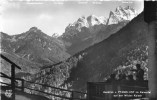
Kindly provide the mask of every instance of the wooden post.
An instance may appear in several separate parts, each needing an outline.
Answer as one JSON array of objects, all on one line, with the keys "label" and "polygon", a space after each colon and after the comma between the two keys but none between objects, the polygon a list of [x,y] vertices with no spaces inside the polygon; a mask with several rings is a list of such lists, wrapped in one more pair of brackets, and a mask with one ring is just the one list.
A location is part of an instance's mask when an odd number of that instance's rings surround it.
[{"label": "wooden post", "polygon": [[12,100],[15,100],[15,67],[12,63],[11,68],[11,82],[12,94]]},{"label": "wooden post", "polygon": [[22,84],[21,91],[24,92],[24,79],[21,80]]},{"label": "wooden post", "polygon": [[87,98],[86,96],[87,100],[91,100],[89,98],[89,89],[90,91],[89,86],[89,82],[87,82]]},{"label": "wooden post", "polygon": [[72,90],[71,95],[71,99],[69,100],[73,100],[74,96],[74,92]]},{"label": "wooden post", "polygon": [[151,93],[149,95],[149,100],[156,100],[157,98],[157,77],[156,79],[157,73],[157,41],[156,43],[157,39],[157,2],[155,1],[145,1],[144,4],[144,19],[148,24],[148,31],[147,35],[148,39],[148,48],[149,46],[148,57],[149,60],[148,65],[148,69],[149,67],[148,74],[149,78],[148,79],[149,90]]},{"label": "wooden post", "polygon": [[148,27],[149,29],[149,36],[150,34],[149,41],[149,54],[148,52],[149,56],[148,58],[149,60],[148,64],[149,68],[148,72],[149,76],[149,80],[148,84],[149,86],[149,90],[151,91],[151,95],[150,93],[149,98],[152,98],[149,100],[156,100],[157,98],[157,77],[156,79],[157,73],[157,51],[154,49],[156,49],[155,36],[155,25],[156,27],[155,23],[150,23]]},{"label": "wooden post", "polygon": [[[2,58],[11,64],[11,83],[12,95],[11,99],[14,100],[15,100],[15,67],[19,69],[21,69],[21,67],[20,67],[6,57],[4,55],[0,54],[1,59]],[[2,74],[5,76],[7,75]]]}]

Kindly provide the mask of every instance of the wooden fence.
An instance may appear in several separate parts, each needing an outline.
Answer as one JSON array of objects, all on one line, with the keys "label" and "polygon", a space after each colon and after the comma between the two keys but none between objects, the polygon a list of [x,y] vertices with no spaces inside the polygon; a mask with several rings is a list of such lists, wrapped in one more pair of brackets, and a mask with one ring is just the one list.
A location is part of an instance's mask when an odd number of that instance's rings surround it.
[{"label": "wooden fence", "polygon": [[[12,95],[11,100],[15,100],[15,89],[18,89],[16,88],[20,89],[20,91],[24,92],[28,92],[27,90],[31,91],[32,94],[42,95],[43,97],[43,95],[48,97],[51,96],[63,99],[68,100],[84,100],[86,99],[85,94],[86,96],[86,93],[78,91],[73,91],[65,89],[60,88],[47,85],[39,83],[35,83],[30,81],[27,81],[23,79],[17,78],[15,78],[15,68],[21,69],[20,67],[6,57],[1,54],[1,58],[2,58],[11,64],[11,77],[8,76],[4,73],[0,72],[1,77],[0,75],[0,77],[6,78],[11,80],[11,84],[6,83],[2,82],[0,82],[2,84],[4,84],[10,87],[12,91],[13,94]],[[50,88],[54,91],[52,92],[53,91],[49,92],[43,91],[39,89],[31,88],[30,85],[36,85],[46,88]],[[58,91],[62,93],[67,93],[71,95],[66,96],[68,95],[60,94],[56,94],[56,91]],[[16,84],[19,84],[17,83],[21,83],[20,86],[16,86]]]}]

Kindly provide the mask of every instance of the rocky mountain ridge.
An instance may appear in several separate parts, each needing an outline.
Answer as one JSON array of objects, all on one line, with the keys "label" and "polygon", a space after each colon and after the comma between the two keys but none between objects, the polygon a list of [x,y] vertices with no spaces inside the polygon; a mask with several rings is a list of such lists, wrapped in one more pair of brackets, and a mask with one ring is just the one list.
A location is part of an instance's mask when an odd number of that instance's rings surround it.
[{"label": "rocky mountain ridge", "polygon": [[137,15],[136,11],[132,8],[128,6],[129,7],[124,7],[118,6],[114,12],[111,11],[109,16],[108,18],[102,17],[104,16],[98,17],[94,15],[91,15],[87,17],[84,17],[78,18],[78,20],[73,23],[68,25],[65,29],[65,32],[58,38],[61,39],[63,41],[67,49],[67,52],[72,55],[73,55],[78,52],[85,49],[86,48],[96,43],[98,43],[107,38],[112,34],[116,33],[117,31],[123,27],[133,18],[137,16]]},{"label": "rocky mountain ridge", "polygon": [[114,12],[111,11],[109,15],[109,17],[107,23],[108,25],[113,24],[118,24],[120,22],[127,20],[131,20],[138,15],[136,11],[137,10],[135,10],[129,6],[122,8],[124,7],[119,6],[119,8],[118,6]]}]

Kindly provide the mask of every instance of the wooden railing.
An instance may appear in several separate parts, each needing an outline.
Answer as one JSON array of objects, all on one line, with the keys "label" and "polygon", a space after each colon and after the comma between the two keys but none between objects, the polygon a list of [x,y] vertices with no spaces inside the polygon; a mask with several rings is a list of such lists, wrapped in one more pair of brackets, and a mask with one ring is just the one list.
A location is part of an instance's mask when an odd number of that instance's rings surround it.
[{"label": "wooden railing", "polygon": [[[20,67],[13,62],[9,59],[3,55],[1,54],[0,53],[1,58],[10,63],[11,65],[11,78],[10,76],[11,84],[12,94],[12,98],[10,99],[15,100],[15,68],[20,69],[22,68]],[[8,78],[8,76],[3,73],[3,75],[1,72],[2,75]]]},{"label": "wooden railing", "polygon": [[[21,86],[15,86],[15,88],[17,88],[21,90],[23,92],[27,92],[28,94],[27,90],[31,91],[28,93],[32,94],[36,94],[32,92],[32,91],[36,92],[41,93],[44,95],[54,96],[55,97],[62,98],[70,100],[78,100],[83,99],[83,96],[87,94],[82,92],[77,91],[73,91],[65,89],[55,87],[42,84],[38,83],[30,82],[32,81],[27,81],[23,79],[15,78],[16,81],[14,82],[21,81],[20,84],[21,82]],[[49,92],[45,92],[38,89],[36,89],[29,87],[31,85],[39,85],[46,88],[47,87],[53,89],[54,91],[50,93]],[[57,90],[61,92],[65,92],[64,91],[67,93],[72,94],[69,96],[63,96],[58,94],[58,96],[55,91]],[[4,84],[8,86],[10,86],[12,85],[7,83],[1,82],[0,83],[3,84]],[[80,97],[76,97],[75,94],[81,94],[78,96],[82,96]],[[1,77],[5,78],[10,79],[9,77],[1,76],[0,77]],[[27,84],[27,86],[24,85]]]},{"label": "wooden railing", "polygon": [[[11,80],[11,81],[10,85],[9,83],[0,82],[2,84],[4,84],[10,87],[11,87],[13,93],[12,100],[15,100],[15,88],[17,88],[21,90],[23,92],[27,92],[27,90],[31,91],[32,95],[33,94],[37,94],[38,95],[42,94],[43,95],[47,95],[46,97],[52,96],[55,97],[63,99],[72,100],[81,100],[86,99],[85,97],[86,93],[78,91],[73,91],[65,89],[60,88],[47,85],[39,83],[37,83],[33,82],[18,78],[15,78],[15,67],[18,67],[16,68],[21,69],[20,67],[10,60],[1,54],[1,58],[2,58],[11,64],[11,77],[8,76],[4,73],[0,72],[1,77],[0,75],[0,77],[6,78]],[[49,92],[46,92],[39,89],[35,89],[30,87],[30,85],[38,85],[45,88],[50,88],[55,91],[51,92],[53,91]],[[70,96],[67,96],[63,94],[57,94],[56,91],[58,91],[62,93],[64,92],[70,94]],[[14,85],[19,83],[21,83],[21,85],[19,86]],[[33,90],[35,93],[32,92]]]}]

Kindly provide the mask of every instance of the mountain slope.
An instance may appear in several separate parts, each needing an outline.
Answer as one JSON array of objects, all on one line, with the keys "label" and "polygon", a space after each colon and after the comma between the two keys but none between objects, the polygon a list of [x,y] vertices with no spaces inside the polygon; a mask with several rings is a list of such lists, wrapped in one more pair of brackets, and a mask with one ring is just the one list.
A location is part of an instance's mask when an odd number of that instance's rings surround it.
[{"label": "mountain slope", "polygon": [[36,82],[40,82],[54,86],[55,86],[56,83],[58,87],[62,85],[64,85],[68,87],[69,88],[76,90],[82,90],[82,91],[86,90],[86,83],[90,81],[93,82],[97,82],[104,81],[104,79],[116,69],[120,67],[121,66],[126,68],[130,66],[133,67],[135,64],[140,63],[146,67],[147,67],[148,57],[147,34],[147,25],[144,21],[143,17],[143,13],[141,13],[122,29],[108,38],[99,43],[84,50],[76,54],[72,57],[63,62],[61,62],[54,66],[50,66],[49,68],[44,69],[39,73],[35,75],[32,79],[36,81]]},{"label": "mountain slope", "polygon": [[17,35],[10,36],[4,33],[1,33],[1,50],[11,54],[16,54],[21,57],[29,60],[33,62],[35,62],[42,65],[47,65],[56,63],[65,59],[69,57],[70,56],[67,52],[66,54],[66,50],[62,42],[55,38],[49,36],[45,34],[40,30],[35,27],[32,27],[30,30],[24,33]]}]

